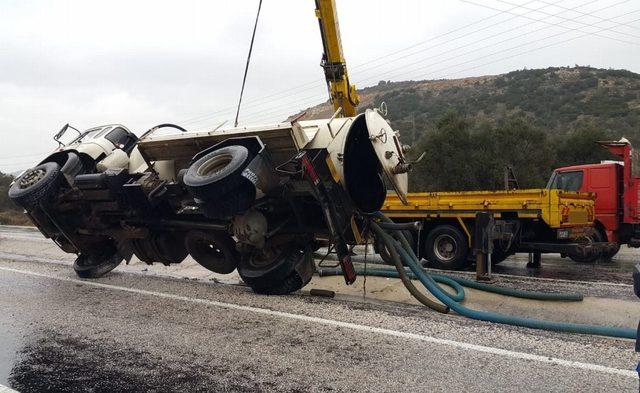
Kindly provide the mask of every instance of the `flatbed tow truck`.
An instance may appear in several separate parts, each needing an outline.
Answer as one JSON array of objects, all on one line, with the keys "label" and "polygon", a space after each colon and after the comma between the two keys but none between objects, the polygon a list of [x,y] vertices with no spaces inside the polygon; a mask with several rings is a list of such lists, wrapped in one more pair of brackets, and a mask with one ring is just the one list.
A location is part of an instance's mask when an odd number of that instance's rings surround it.
[{"label": "flatbed tow truck", "polygon": [[[435,266],[446,269],[462,269],[470,263],[471,241],[476,211],[490,211],[497,218],[511,224],[514,231],[513,237],[494,241],[492,262],[499,263],[513,253],[520,252],[533,253],[534,266],[539,264],[540,253],[558,253],[577,262],[590,263],[600,259],[609,259],[616,255],[622,245],[636,248],[640,247],[640,155],[626,138],[616,141],[601,141],[597,142],[620,160],[556,168],[553,172],[545,189],[495,191],[408,193],[408,205],[404,205],[393,195],[388,196],[381,211],[397,221],[420,220],[423,224],[423,232],[411,234],[419,241],[416,251]],[[381,249],[383,257],[389,256]]]},{"label": "flatbed tow truck", "polygon": [[[596,193],[568,191],[553,189],[531,189],[527,190],[493,191],[441,192],[408,193],[406,205],[394,195],[388,195],[381,210],[384,214],[398,222],[407,221],[421,221],[422,229],[411,234],[418,255],[428,260],[432,266],[443,269],[465,269],[472,261],[472,240],[477,212],[491,212],[501,230],[500,237],[493,240],[492,263],[497,264],[516,252],[528,252],[537,256],[538,260],[532,262],[532,267],[539,264],[539,253],[560,253],[583,258],[599,255],[613,247],[611,243],[584,241],[594,228]],[[377,248],[383,257],[388,256],[379,244]]]}]

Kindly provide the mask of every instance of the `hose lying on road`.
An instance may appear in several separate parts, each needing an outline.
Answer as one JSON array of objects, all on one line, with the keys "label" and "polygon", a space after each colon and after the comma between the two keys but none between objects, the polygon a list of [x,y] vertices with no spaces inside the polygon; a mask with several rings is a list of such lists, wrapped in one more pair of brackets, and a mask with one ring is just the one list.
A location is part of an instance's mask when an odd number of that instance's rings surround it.
[{"label": "hose lying on road", "polygon": [[[507,296],[536,300],[563,301],[579,301],[583,300],[583,295],[579,293],[551,293],[523,290],[512,288],[497,286],[457,277],[431,273],[430,275],[436,283],[444,284],[451,287],[455,290],[455,294],[449,294],[452,299],[459,302],[463,300],[465,296],[464,287],[472,288]],[[393,278],[399,278],[399,272],[391,269],[373,268],[356,268],[356,274],[363,275]],[[319,276],[327,276],[342,275],[341,268],[318,268],[317,272]],[[405,272],[410,280],[414,280],[419,279],[411,271]]]},{"label": "hose lying on road", "polygon": [[[548,300],[581,300],[581,295],[572,294],[564,295],[533,292],[495,286],[490,284],[478,283],[468,280],[439,275],[434,275],[427,272],[419,265],[418,260],[405,237],[401,231],[391,231],[393,237],[386,232],[375,222],[371,220],[371,227],[374,231],[383,241],[395,262],[397,273],[400,277],[405,276],[407,282],[411,283],[403,265],[409,267],[413,274],[424,286],[432,294],[443,304],[459,314],[473,319],[524,327],[564,332],[601,335],[605,336],[636,339],[636,329],[563,322],[550,321],[533,318],[520,317],[488,311],[480,311],[471,309],[460,304],[465,295],[463,290],[461,295],[456,286],[449,284],[465,285],[482,290],[522,297],[537,296],[532,298]],[[455,295],[443,290],[436,281],[452,286],[456,291]],[[392,222],[379,212],[376,217],[384,222]],[[385,276],[390,276],[389,271],[379,272]],[[376,272],[380,269],[367,270],[367,273]],[[412,290],[407,287],[413,295]]]},{"label": "hose lying on road", "polygon": [[[400,256],[395,248],[389,248],[390,252],[389,252],[394,262],[397,272],[394,277],[399,277],[407,290],[409,291],[411,295],[424,305],[436,311],[443,313],[447,313],[451,310],[448,306],[434,301],[430,299],[416,288],[410,278],[402,264]],[[333,269],[336,271],[343,273],[339,270]],[[462,291],[462,296],[464,296],[464,291]]]}]

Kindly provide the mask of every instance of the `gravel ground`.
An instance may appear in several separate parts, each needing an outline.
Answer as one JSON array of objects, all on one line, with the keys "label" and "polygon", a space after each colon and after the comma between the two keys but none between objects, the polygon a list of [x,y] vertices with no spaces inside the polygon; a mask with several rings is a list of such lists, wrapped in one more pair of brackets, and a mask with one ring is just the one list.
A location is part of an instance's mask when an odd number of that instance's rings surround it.
[{"label": "gravel ground", "polygon": [[[219,278],[191,264],[168,268],[135,264],[119,267],[115,272],[97,281],[78,281],[68,265],[72,259],[35,233],[0,229],[0,331],[0,383],[22,391],[270,391],[286,392],[353,391],[638,391],[638,379],[633,371],[638,360],[631,340],[556,333],[474,321],[455,315],[439,315],[421,306],[385,300],[385,285],[379,293],[370,292],[366,299],[348,292],[333,299],[312,297],[305,292],[283,297],[256,296],[244,286],[220,284]],[[502,276],[499,283],[545,290],[580,290],[603,301],[630,302],[629,284],[614,282],[594,283]],[[640,308],[635,304],[628,312],[640,316]],[[374,280],[369,277],[369,286],[375,290]]]}]

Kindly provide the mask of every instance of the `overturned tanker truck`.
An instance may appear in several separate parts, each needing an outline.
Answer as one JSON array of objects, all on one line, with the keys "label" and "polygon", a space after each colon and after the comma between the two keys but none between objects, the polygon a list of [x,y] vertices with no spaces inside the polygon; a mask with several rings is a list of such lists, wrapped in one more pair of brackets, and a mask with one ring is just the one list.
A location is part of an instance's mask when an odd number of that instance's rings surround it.
[{"label": "overturned tanker truck", "polygon": [[[38,229],[66,252],[78,254],[73,267],[80,278],[94,278],[102,276],[133,255],[147,263],[173,264],[182,262],[189,254],[200,264],[211,271],[224,274],[237,269],[244,282],[256,292],[264,294],[285,294],[301,289],[311,278],[315,267],[311,256],[318,238],[328,238],[337,252],[348,285],[356,279],[350,259],[349,246],[360,242],[366,215],[378,211],[386,198],[385,175],[402,200],[406,197],[408,165],[397,134],[377,110],[368,110],[358,116],[282,123],[270,126],[237,128],[204,132],[189,132],[174,124],[164,124],[153,128],[138,138],[124,126],[112,125],[88,129],[18,177],[9,190],[10,199],[22,206]],[[57,141],[72,127],[66,126],[54,137]],[[169,134],[157,130],[167,127],[175,129]]]}]

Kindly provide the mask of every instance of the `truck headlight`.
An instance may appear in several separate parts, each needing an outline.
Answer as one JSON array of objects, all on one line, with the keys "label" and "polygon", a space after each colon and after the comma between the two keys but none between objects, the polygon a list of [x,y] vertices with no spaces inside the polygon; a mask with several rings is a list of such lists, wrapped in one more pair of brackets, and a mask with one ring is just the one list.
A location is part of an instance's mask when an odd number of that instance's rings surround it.
[{"label": "truck headlight", "polygon": [[557,238],[560,239],[568,239],[570,238],[571,230],[567,228],[563,228],[565,229],[558,229],[557,232]]}]

